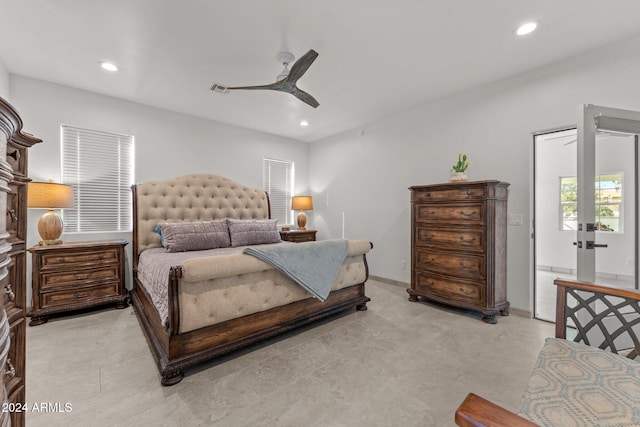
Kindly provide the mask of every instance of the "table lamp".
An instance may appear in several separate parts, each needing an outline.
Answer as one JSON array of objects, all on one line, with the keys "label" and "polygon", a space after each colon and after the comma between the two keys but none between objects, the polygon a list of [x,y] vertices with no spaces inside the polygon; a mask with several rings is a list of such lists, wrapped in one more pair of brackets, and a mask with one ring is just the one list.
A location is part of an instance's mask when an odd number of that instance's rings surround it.
[{"label": "table lamp", "polygon": [[313,204],[311,196],[293,196],[292,199],[291,209],[301,211],[297,217],[297,224],[299,230],[306,230],[307,217],[304,211],[309,210],[313,210]]},{"label": "table lamp", "polygon": [[74,208],[73,187],[68,185],[55,183],[51,180],[48,182],[29,182],[28,186],[27,203],[27,208],[37,208],[49,210],[39,219],[38,226],[38,231],[42,239],[38,244],[42,246],[60,244],[63,242],[59,239],[63,230],[63,222],[61,217],[53,210],[57,208]]}]

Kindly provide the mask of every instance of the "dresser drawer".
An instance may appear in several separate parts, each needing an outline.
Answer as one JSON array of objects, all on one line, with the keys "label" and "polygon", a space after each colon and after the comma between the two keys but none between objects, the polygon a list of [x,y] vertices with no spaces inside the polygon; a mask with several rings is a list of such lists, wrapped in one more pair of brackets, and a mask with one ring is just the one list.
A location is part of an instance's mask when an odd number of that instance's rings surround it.
[{"label": "dresser drawer", "polygon": [[100,265],[101,264],[117,263],[119,260],[118,254],[120,249],[115,248],[109,248],[99,251],[55,251],[48,253],[43,253],[40,258],[41,265],[40,266],[41,271],[50,268],[60,269],[62,267],[67,267],[71,268],[75,267]]},{"label": "dresser drawer", "polygon": [[45,289],[55,287],[62,287],[75,286],[81,284],[87,284],[99,281],[110,280],[119,280],[119,265],[112,265],[96,269],[87,269],[51,272],[42,273],[40,277],[40,288]]},{"label": "dresser drawer", "polygon": [[294,231],[280,231],[280,236],[283,241],[287,241],[296,243],[307,242],[316,240],[316,236],[317,230],[296,230]]},{"label": "dresser drawer", "polygon": [[436,248],[443,248],[460,249],[466,251],[483,252],[485,247],[485,233],[484,229],[467,229],[461,228],[458,230],[445,230],[430,226],[431,227],[417,225],[415,232],[416,246],[432,246]]},{"label": "dresser drawer", "polygon": [[482,186],[478,186],[474,187],[462,188],[458,187],[449,189],[434,189],[416,190],[414,193],[414,201],[419,202],[441,201],[460,200],[474,200],[472,199],[480,200],[484,199],[487,195],[486,187]]},{"label": "dresser drawer", "polygon": [[79,303],[83,301],[89,301],[105,297],[115,296],[119,295],[119,282],[114,282],[90,287],[79,287],[76,289],[67,289],[63,291],[44,292],[40,294],[41,300],[41,308],[45,308],[52,306],[75,303]]},{"label": "dresser drawer", "polygon": [[315,237],[312,235],[310,235],[306,234],[308,235],[292,236],[289,239],[289,241],[298,243],[302,242],[315,241]]},{"label": "dresser drawer", "polygon": [[485,205],[481,203],[467,203],[465,204],[418,204],[414,205],[415,213],[415,220],[418,222],[441,222],[446,221],[452,223],[482,225],[485,221]]},{"label": "dresser drawer", "polygon": [[484,298],[483,285],[479,283],[473,283],[447,278],[443,278],[421,272],[417,272],[414,278],[414,285],[417,292],[465,302],[479,303],[484,304]]},{"label": "dresser drawer", "polygon": [[422,270],[434,271],[453,276],[464,277],[481,280],[485,278],[485,258],[481,255],[473,255],[450,253],[442,251],[434,251],[420,248],[415,250],[415,268]]}]

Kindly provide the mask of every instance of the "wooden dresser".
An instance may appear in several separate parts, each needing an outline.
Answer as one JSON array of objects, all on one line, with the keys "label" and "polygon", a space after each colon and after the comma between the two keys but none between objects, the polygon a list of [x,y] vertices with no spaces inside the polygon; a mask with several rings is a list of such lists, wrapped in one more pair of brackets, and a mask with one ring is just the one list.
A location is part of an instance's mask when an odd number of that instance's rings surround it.
[{"label": "wooden dresser", "polygon": [[32,254],[32,280],[33,310],[29,313],[31,326],[39,325],[48,321],[48,315],[61,313],[108,304],[116,304],[116,308],[125,308],[128,304],[128,295],[125,285],[125,258],[124,247],[128,244],[123,239],[113,241],[77,242],[46,246],[35,246],[29,249]]},{"label": "wooden dresser", "polygon": [[280,231],[281,240],[288,241],[297,243],[311,241],[316,241],[316,236],[317,230],[291,230],[289,231]]},{"label": "wooden dresser", "polygon": [[[0,419],[9,414],[12,426],[25,426],[25,412],[16,409],[22,409],[25,402],[26,352],[26,258],[27,216],[27,185],[30,180],[28,176],[28,148],[42,141],[22,131],[22,121],[10,105],[0,98],[0,131],[5,129],[6,148],[2,140],[2,153],[0,163],[0,187],[4,196],[0,202],[0,206],[6,213],[2,227],[2,238],[6,239],[6,245],[1,245],[2,258],[7,254],[10,258],[0,262],[1,267],[0,280],[4,295],[4,308],[9,326],[10,346],[6,355],[6,365],[3,376],[3,380],[10,412],[2,412]],[[15,114],[13,131],[4,123],[11,114]],[[4,174],[8,166],[10,174]]]},{"label": "wooden dresser", "polygon": [[496,323],[496,314],[508,315],[509,309],[506,292],[506,264],[508,183],[497,181],[470,181],[468,182],[415,186],[411,187],[412,220],[411,241],[412,259],[411,288],[407,289],[410,301],[418,301],[418,297],[477,311],[484,314],[483,320],[488,323]]}]

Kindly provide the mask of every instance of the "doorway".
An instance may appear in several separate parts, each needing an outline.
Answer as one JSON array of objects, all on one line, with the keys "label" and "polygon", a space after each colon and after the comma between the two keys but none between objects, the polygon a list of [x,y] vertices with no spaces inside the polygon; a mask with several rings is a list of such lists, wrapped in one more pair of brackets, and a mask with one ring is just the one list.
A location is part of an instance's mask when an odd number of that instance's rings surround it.
[{"label": "doorway", "polygon": [[[579,128],[568,128],[534,134],[534,318],[555,322],[556,289],[552,282],[556,278],[587,280],[627,288],[638,288],[638,167],[638,135],[634,128],[608,125],[606,120],[600,120],[600,126],[592,126],[593,135],[590,143]],[[592,157],[585,162],[585,155]]]}]

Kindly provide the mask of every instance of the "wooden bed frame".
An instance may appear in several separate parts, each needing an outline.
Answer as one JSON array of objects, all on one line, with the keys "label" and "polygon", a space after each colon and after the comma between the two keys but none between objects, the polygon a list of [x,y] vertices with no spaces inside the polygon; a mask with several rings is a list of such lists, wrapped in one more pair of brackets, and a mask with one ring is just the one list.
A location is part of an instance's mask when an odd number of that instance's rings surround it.
[{"label": "wooden bed frame", "polygon": [[[632,328],[637,324],[639,319],[624,323],[612,331],[603,321],[609,315],[622,319],[624,315],[624,310],[637,306],[640,299],[640,294],[637,290],[618,288],[577,281],[556,279],[554,283],[557,287],[556,325],[555,334],[556,338],[567,339],[567,320],[571,319],[577,335],[574,341],[581,341],[588,345],[597,345],[602,349],[618,353],[612,338],[623,334],[628,334],[635,347],[625,356],[632,359],[640,355],[640,340]],[[537,425],[522,417],[477,395],[470,393],[456,411],[455,416],[456,424],[463,427],[532,427]],[[603,304],[606,308],[598,312],[594,310],[590,311],[593,316],[583,322],[575,315],[582,307],[592,306],[597,301],[601,302],[610,297],[614,297],[621,301],[614,304]],[[605,335],[603,343],[590,343],[587,334],[590,329],[599,330]],[[574,307],[567,307],[568,297],[578,301],[578,305]],[[636,308],[633,312],[638,313]]]},{"label": "wooden bed frame", "polygon": [[133,234],[132,241],[134,282],[132,292],[132,302],[141,326],[160,372],[162,385],[169,386],[180,382],[184,376],[184,370],[226,354],[320,319],[354,307],[361,311],[367,309],[366,304],[370,299],[365,296],[365,283],[368,278],[368,267],[363,254],[366,277],[362,283],[331,292],[328,298],[323,302],[311,297],[306,299],[253,314],[222,322],[185,333],[180,333],[179,290],[182,268],[178,266],[171,269],[168,286],[169,316],[166,328],[152,303],[151,298],[140,283],[137,276],[138,259],[140,254],[137,229],[139,219],[137,185],[133,185]]}]

